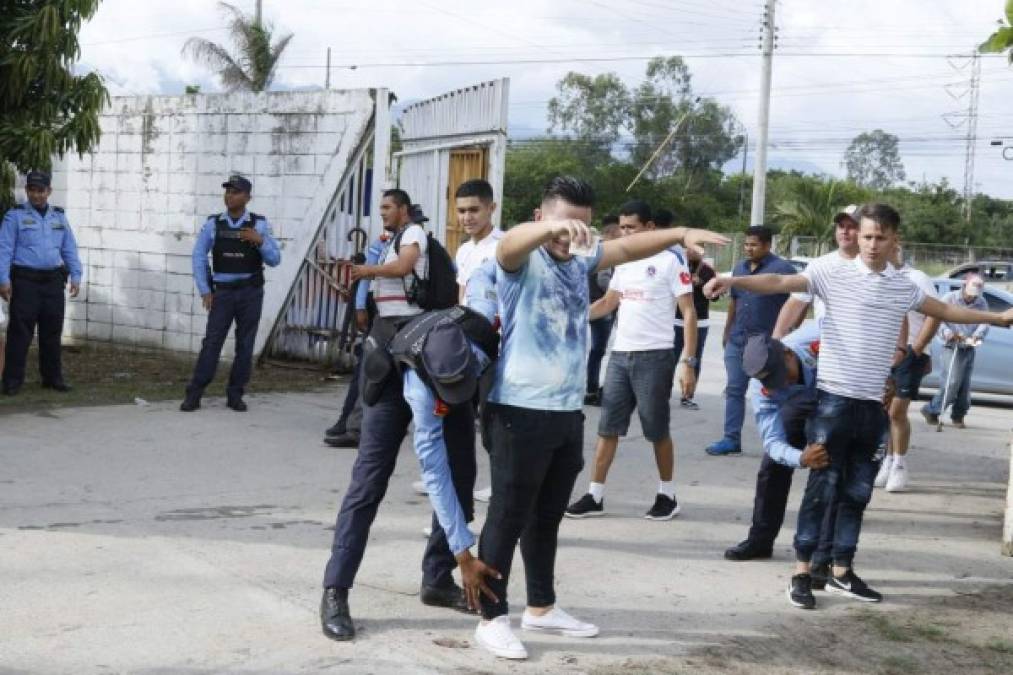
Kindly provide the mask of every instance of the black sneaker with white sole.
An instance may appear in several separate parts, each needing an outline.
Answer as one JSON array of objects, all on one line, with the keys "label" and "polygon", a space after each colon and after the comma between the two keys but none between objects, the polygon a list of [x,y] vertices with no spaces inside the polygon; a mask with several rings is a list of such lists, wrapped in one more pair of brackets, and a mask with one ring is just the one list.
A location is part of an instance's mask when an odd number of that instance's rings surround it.
[{"label": "black sneaker with white sole", "polygon": [[792,576],[787,592],[788,598],[791,604],[796,607],[804,609],[814,609],[816,605],[815,599],[812,593],[812,577],[808,574],[805,573]]},{"label": "black sneaker with white sole", "polygon": [[603,508],[604,500],[596,501],[592,495],[588,493],[572,504],[565,510],[565,516],[572,518],[584,518],[604,515],[604,510]]},{"label": "black sneaker with white sole", "polygon": [[826,563],[818,565],[813,565],[810,572],[812,579],[812,588],[815,590],[824,590],[826,585],[827,580],[831,575],[831,568],[829,563]]},{"label": "black sneaker with white sole", "polygon": [[656,495],[656,499],[650,510],[646,513],[644,517],[649,520],[662,521],[669,520],[680,513],[681,509],[676,499],[660,493]]},{"label": "black sneaker with white sole", "polygon": [[866,602],[882,602],[882,595],[871,588],[849,568],[844,575],[839,577],[831,575],[827,578],[825,591]]}]

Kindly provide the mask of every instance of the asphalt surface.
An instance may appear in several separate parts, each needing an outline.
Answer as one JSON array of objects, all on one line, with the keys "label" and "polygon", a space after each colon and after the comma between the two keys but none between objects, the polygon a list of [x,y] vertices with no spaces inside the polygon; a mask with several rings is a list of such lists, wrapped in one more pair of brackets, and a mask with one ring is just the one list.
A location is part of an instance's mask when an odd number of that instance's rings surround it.
[{"label": "asphalt surface", "polygon": [[[196,414],[179,413],[175,403],[66,410],[0,416],[0,673],[276,673],[585,672],[598,669],[620,672],[639,659],[678,659],[697,646],[717,645],[730,636],[763,636],[794,612],[784,597],[792,560],[790,541],[804,476],[796,478],[786,523],[772,561],[732,564],[721,559],[724,548],[744,537],[751,511],[755,474],[761,455],[753,424],[747,420],[743,457],[709,458],[701,449],[720,434],[723,376],[717,339],[709,341],[696,413],[674,408],[672,429],[678,448],[676,482],[683,513],[670,523],[643,520],[658,481],[649,444],[636,432],[621,443],[606,493],[607,518],[562,522],[557,569],[559,606],[602,627],[599,638],[581,639],[522,634],[531,656],[524,664],[499,661],[473,644],[474,617],[422,606],[417,597],[428,504],[410,489],[419,472],[409,444],[405,444],[350,601],[360,635],[354,643],[334,643],[321,636],[317,611],[336,510],[347,484],[354,451],[329,449],[319,440],[337,413],[343,391],[253,396],[248,414],[234,414],[213,398]],[[928,597],[951,595],[970,583],[1007,582],[1013,577],[1013,560],[999,554],[1013,412],[1008,405],[971,408],[965,431],[934,432],[917,414],[913,405],[912,491],[901,495],[877,491],[869,510],[856,564],[860,573],[887,596],[882,612]],[[510,590],[515,628],[523,605],[523,572],[518,555]],[[586,458],[592,458],[598,409],[587,410]],[[822,613],[844,612],[850,601],[820,596]],[[480,452],[480,488],[487,484],[487,458]],[[574,498],[587,488],[586,470],[578,480]],[[480,504],[476,532],[485,513]]]}]

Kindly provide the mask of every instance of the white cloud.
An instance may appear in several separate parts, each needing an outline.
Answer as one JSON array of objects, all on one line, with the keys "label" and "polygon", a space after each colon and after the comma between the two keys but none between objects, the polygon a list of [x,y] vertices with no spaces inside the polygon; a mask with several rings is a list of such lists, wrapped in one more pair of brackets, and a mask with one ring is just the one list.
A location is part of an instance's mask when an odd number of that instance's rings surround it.
[{"label": "white cloud", "polygon": [[[590,73],[615,71],[633,84],[640,79],[645,61],[370,67],[379,63],[416,63],[606,57],[679,53],[687,55],[697,90],[729,104],[755,137],[759,60],[757,46],[762,1],[714,0],[474,0],[264,0],[265,17],[280,30],[295,34],[277,77],[278,87],[322,86],[326,48],[332,46],[333,88],[387,86],[403,101],[428,97],[481,80],[511,76],[511,128],[527,136],[545,130],[545,102],[553,95],[555,82],[570,69]],[[987,36],[1002,13],[1002,0],[779,0],[779,50],[776,58],[772,110],[772,159],[807,161],[836,173],[847,140],[864,130],[881,128],[902,137],[901,150],[910,179],[947,179],[959,188],[963,183],[963,131],[951,129],[941,118],[945,112],[966,109],[966,99],[952,100],[943,86],[962,77],[944,58],[826,56],[845,53],[936,54],[969,51]],[[82,29],[83,65],[104,73],[114,94],[179,93],[185,83],[199,83],[206,91],[218,89],[213,77],[201,66],[182,59],[179,51],[189,34],[227,41],[217,3],[210,0],[180,0],[170,3],[104,0],[95,19]],[[1012,168],[988,142],[992,136],[1013,135],[1013,112],[1007,111],[1013,73],[1001,58],[984,60],[980,108],[977,179],[980,189],[996,196],[1013,197],[1013,182],[1007,179]],[[239,7],[252,12],[254,0],[234,0]]]}]

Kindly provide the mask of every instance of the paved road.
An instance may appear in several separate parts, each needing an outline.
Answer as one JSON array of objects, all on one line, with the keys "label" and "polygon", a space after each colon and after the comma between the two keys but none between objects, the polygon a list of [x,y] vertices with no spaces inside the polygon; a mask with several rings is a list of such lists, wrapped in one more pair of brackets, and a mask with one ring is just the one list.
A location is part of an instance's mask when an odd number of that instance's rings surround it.
[{"label": "paved road", "polygon": [[[602,626],[602,636],[591,640],[527,636],[531,660],[510,667],[471,645],[474,619],[421,605],[416,595],[428,504],[409,489],[418,474],[410,447],[405,445],[351,601],[361,635],[354,644],[335,644],[320,636],[317,614],[321,574],[329,549],[334,514],[347,482],[354,452],[329,450],[318,439],[337,409],[340,391],[251,397],[251,413],[238,415],[213,398],[198,414],[182,415],[173,404],[64,410],[0,417],[0,672],[66,673],[343,672],[351,673],[504,672],[581,672],[685,654],[693,646],[717,644],[727,635],[759,636],[793,612],[784,599],[798,489],[773,561],[741,564],[723,562],[720,552],[745,534],[760,451],[750,422],[742,458],[709,458],[700,451],[720,427],[722,374],[716,340],[709,343],[698,412],[675,411],[673,427],[678,446],[677,484],[684,513],[669,523],[642,520],[657,484],[651,451],[639,434],[622,443],[606,499],[608,518],[563,522],[557,572],[560,605]],[[858,561],[861,573],[886,593],[885,612],[924,597],[950,594],[971,582],[1013,579],[1013,560],[998,555],[1012,413],[1009,407],[972,408],[967,431],[933,432],[917,417],[911,461],[914,488],[906,495],[876,493],[868,517]],[[515,620],[524,594],[520,560],[511,587]],[[587,453],[591,457],[597,413],[588,413]],[[849,603],[831,598],[823,602],[824,612],[843,612]]]}]

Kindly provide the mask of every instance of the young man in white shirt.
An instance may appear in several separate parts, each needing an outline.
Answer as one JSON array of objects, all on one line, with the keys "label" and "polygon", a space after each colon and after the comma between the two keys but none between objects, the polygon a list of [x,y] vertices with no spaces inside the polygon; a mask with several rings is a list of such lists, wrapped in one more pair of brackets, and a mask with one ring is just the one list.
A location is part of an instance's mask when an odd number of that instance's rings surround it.
[{"label": "young man in white shirt", "polygon": [[496,247],[504,232],[493,225],[492,218],[497,207],[492,187],[487,181],[480,179],[472,179],[461,184],[455,194],[455,207],[459,223],[470,239],[459,247],[455,257],[455,262],[457,269],[457,282],[459,286],[459,297],[463,302],[466,285],[471,276],[485,261],[495,257]]},{"label": "young man in white shirt", "polygon": [[[467,285],[475,271],[488,260],[495,258],[496,246],[505,233],[500,229],[493,226],[492,217],[497,207],[492,186],[484,179],[474,179],[462,183],[455,192],[455,207],[459,223],[470,239],[460,246],[455,257],[459,290],[459,299],[463,304]],[[475,489],[474,499],[483,502],[488,502],[491,495],[491,488]]]},{"label": "young man in white shirt", "polygon": [[849,265],[823,259],[812,262],[803,274],[787,275],[767,274],[712,279],[704,290],[712,297],[736,287],[762,294],[809,292],[821,298],[827,307],[821,331],[817,410],[807,426],[807,442],[825,446],[832,460],[828,468],[811,472],[799,513],[795,542],[797,565],[788,589],[789,600],[795,607],[814,609],[810,568],[828,506],[836,502],[837,512],[833,522],[832,571],[825,590],[867,602],[878,602],[883,598],[854,573],[852,564],[859,538],[864,510],[871,497],[878,464],[875,456],[888,422],[882,407],[886,384],[897,343],[908,310],[955,323],[986,323],[1004,326],[1013,324],[1013,308],[1004,313],[981,312],[946,304],[927,296],[905,275],[900,273],[888,262],[897,245],[900,216],[890,205],[869,203],[860,209],[859,256]]},{"label": "young man in white shirt", "polygon": [[[888,492],[901,492],[908,488],[908,472],[906,458],[910,443],[911,429],[908,413],[911,401],[917,397],[922,379],[931,369],[931,356],[928,349],[939,326],[938,319],[925,317],[921,312],[908,312],[906,333],[898,343],[892,375],[896,394],[888,410],[890,421],[890,444],[874,483],[875,487],[885,487]],[[905,275],[929,297],[937,298],[934,285],[926,274],[902,262],[899,246],[891,262],[901,273]]]},{"label": "young man in white shirt", "polygon": [[[676,356],[671,348],[674,341],[674,325],[677,305],[683,311],[685,343],[681,359],[684,364],[681,379],[682,397],[691,398],[695,388],[696,318],[691,277],[682,250],[668,249],[650,257],[615,267],[607,294],[590,307],[590,320],[618,311],[618,329],[603,388],[599,435],[588,493],[567,508],[566,516],[576,518],[602,515],[605,481],[617,449],[619,437],[626,435],[634,407],[638,411],[645,438],[653,444],[660,481],[654,503],[644,516],[651,520],[669,520],[681,511],[673,488],[674,446],[670,433],[670,398],[676,367]],[[649,205],[638,199],[623,205],[619,212],[620,230],[623,237],[655,229]]]}]

